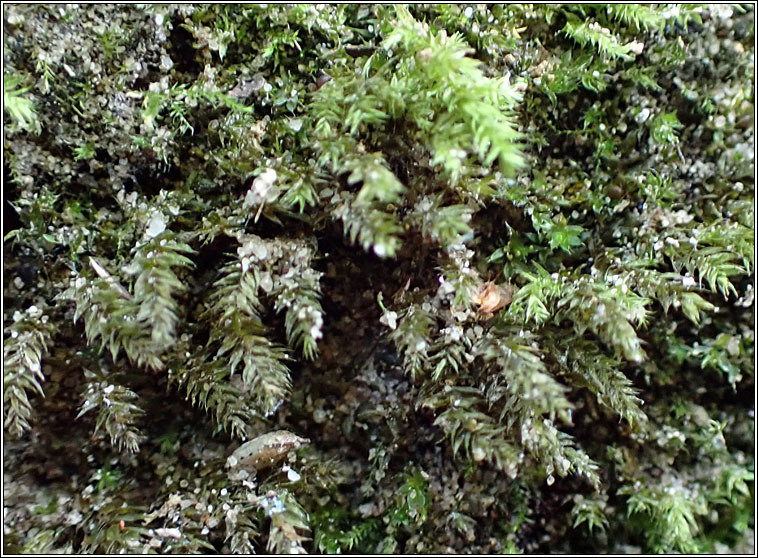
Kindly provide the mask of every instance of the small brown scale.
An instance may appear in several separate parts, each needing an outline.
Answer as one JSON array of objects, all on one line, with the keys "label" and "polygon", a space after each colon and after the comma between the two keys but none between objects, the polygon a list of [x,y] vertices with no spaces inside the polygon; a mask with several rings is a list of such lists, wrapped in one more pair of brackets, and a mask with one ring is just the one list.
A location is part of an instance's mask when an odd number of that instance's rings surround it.
[{"label": "small brown scale", "polygon": [[236,469],[259,470],[271,466],[286,456],[289,451],[297,449],[303,445],[309,443],[309,439],[300,437],[286,430],[279,430],[259,436],[243,444],[228,457],[226,464],[227,468]]}]

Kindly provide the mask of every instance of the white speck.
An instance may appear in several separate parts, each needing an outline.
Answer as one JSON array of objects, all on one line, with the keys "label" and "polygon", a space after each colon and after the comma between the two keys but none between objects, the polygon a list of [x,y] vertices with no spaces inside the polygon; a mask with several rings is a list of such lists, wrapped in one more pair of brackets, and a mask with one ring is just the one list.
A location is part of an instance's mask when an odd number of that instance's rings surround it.
[{"label": "white speck", "polygon": [[597,307],[594,316],[595,319],[602,320],[605,316],[606,312],[606,308],[604,304],[600,303]]},{"label": "white speck", "polygon": [[302,119],[298,118],[294,118],[289,120],[288,124],[290,128],[291,129],[296,132],[300,131],[302,127],[303,122]]},{"label": "white speck", "polygon": [[326,421],[328,417],[326,412],[322,409],[317,409],[313,411],[313,417],[314,421],[318,424],[322,424]]},{"label": "white speck", "polygon": [[111,384],[111,385],[108,386],[103,390],[105,394],[109,394],[114,391],[115,386]]},{"label": "white speck", "polygon": [[643,43],[635,40],[628,44],[629,48],[630,46],[630,51],[636,55],[640,55],[643,52],[645,44]]},{"label": "white speck", "polygon": [[553,475],[549,475],[546,480],[548,486],[551,486],[555,481],[555,477],[554,479]]},{"label": "white speck", "polygon": [[323,334],[321,330],[321,323],[317,323],[312,326],[309,331],[310,336],[314,339],[318,339],[322,338]]},{"label": "white speck", "polygon": [[398,316],[396,312],[392,311],[388,311],[383,314],[380,318],[380,323],[388,326],[391,330],[395,330],[397,326],[397,318]]},{"label": "white speck", "polygon": [[66,524],[71,525],[75,525],[81,522],[83,518],[83,515],[79,511],[75,510],[68,513],[65,518]]},{"label": "white speck", "polygon": [[271,410],[266,413],[266,416],[270,416],[274,414],[279,408],[282,404],[284,400],[280,400],[275,403],[275,404]]},{"label": "white speck", "polygon": [[161,57],[160,64],[160,68],[164,71],[169,71],[175,65],[170,57],[166,55],[162,55]]},{"label": "white speck", "polygon": [[153,238],[157,236],[163,232],[166,228],[166,223],[161,213],[155,213],[151,218],[148,224],[147,228],[145,232],[145,236],[149,239]]},{"label": "white speck", "polygon": [[288,478],[291,482],[295,482],[301,479],[301,475],[295,471],[291,469],[290,468],[287,472],[287,476]]},{"label": "white speck", "polygon": [[651,111],[647,108],[643,108],[638,114],[635,118],[635,119],[638,123],[642,123],[646,121],[650,116]]},{"label": "white speck", "polygon": [[266,498],[261,504],[264,509],[269,517],[276,514],[282,513],[285,509],[284,505],[278,497],[275,495],[271,498]]},{"label": "white speck", "polygon": [[181,538],[181,531],[176,528],[160,528],[155,530],[155,534],[160,537],[177,539]]},{"label": "white speck", "polygon": [[277,179],[277,172],[273,169],[265,169],[261,174],[256,177],[250,191],[257,200],[248,200],[246,195],[245,205],[255,205],[260,201],[264,200],[271,201],[277,197],[278,193],[273,187]]},{"label": "white speck", "polygon": [[273,289],[274,283],[270,273],[266,272],[262,273],[260,278],[259,285],[264,291],[268,293]]},{"label": "white speck", "polygon": [[713,6],[709,6],[709,10],[713,16],[714,15],[720,19],[725,20],[729,19],[733,16],[733,11],[731,7],[723,5],[715,5]]}]

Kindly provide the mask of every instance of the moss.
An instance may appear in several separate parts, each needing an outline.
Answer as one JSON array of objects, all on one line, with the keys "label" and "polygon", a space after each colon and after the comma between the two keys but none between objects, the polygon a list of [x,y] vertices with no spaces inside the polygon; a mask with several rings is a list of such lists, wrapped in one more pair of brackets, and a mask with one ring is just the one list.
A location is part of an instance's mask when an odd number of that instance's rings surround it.
[{"label": "moss", "polygon": [[[752,552],[754,485],[754,7],[603,5],[269,5],[142,6],[11,5],[4,7],[5,231],[4,391],[6,543],[7,552],[476,552]],[[281,429],[310,440],[270,466],[230,471],[223,466],[242,442]]]}]

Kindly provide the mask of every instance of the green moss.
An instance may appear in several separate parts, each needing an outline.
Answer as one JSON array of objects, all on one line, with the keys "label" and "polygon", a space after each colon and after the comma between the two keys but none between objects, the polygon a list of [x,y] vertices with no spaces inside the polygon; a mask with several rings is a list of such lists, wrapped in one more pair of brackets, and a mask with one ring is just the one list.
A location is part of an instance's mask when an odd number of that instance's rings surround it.
[{"label": "green moss", "polygon": [[[752,552],[754,481],[754,63],[752,6],[511,5],[338,5],[7,6],[4,12],[6,210],[5,277],[4,404],[7,548],[8,552],[393,552],[397,553],[592,552]],[[311,441],[281,461],[254,471],[225,469],[226,459],[243,440],[283,428]]]}]

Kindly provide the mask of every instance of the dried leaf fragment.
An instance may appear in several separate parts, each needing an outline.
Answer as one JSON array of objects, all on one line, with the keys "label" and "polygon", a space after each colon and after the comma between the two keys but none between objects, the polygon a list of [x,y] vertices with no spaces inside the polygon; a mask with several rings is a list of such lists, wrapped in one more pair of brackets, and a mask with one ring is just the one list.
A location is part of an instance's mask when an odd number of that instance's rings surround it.
[{"label": "dried leaf fragment", "polygon": [[226,464],[228,468],[262,469],[272,465],[280,460],[290,451],[310,442],[309,439],[300,437],[286,430],[280,430],[264,434],[249,441],[237,448],[227,460]]},{"label": "dried leaf fragment", "polygon": [[488,319],[492,317],[496,311],[511,303],[516,288],[508,282],[500,285],[495,284],[494,281],[489,281],[480,287],[478,291],[472,295],[472,299],[479,307],[478,311],[481,317]]}]

